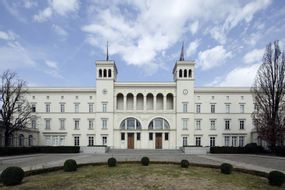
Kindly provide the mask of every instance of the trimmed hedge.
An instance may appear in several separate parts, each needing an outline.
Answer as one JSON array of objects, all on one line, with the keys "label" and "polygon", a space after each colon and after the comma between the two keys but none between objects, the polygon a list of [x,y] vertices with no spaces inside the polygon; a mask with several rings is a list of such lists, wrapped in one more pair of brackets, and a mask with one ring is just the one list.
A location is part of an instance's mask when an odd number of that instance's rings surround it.
[{"label": "trimmed hedge", "polygon": [[80,147],[78,146],[34,146],[32,147],[0,147],[0,156],[7,156],[18,155],[27,154],[46,153],[79,153],[80,151]]},{"label": "trimmed hedge", "polygon": [[285,146],[276,146],[278,147],[271,148],[272,153],[276,154],[274,155],[285,157]]},{"label": "trimmed hedge", "polygon": [[78,166],[77,165],[76,161],[72,159],[69,159],[65,161],[64,164],[64,170],[65,172],[69,172],[76,171]]},{"label": "trimmed hedge", "polygon": [[283,173],[279,171],[271,171],[268,176],[268,180],[269,184],[273,186],[277,186],[281,187],[285,180],[285,176],[284,173]]},{"label": "trimmed hedge", "polygon": [[265,152],[263,147],[261,146],[255,146],[249,145],[251,146],[239,147],[225,147],[227,146],[219,147],[210,147],[210,153],[219,154],[219,153],[234,154],[252,154],[263,153]]},{"label": "trimmed hedge", "polygon": [[220,167],[221,173],[226,174],[231,174],[233,169],[233,166],[232,165],[227,163],[223,163],[223,165],[222,163]]},{"label": "trimmed hedge", "polygon": [[114,157],[110,157],[112,158],[109,158],[107,162],[109,167],[115,167],[117,163],[117,161]]},{"label": "trimmed hedge", "polygon": [[14,166],[10,167],[7,167],[1,174],[1,179],[2,183],[6,186],[10,186],[20,184],[23,179],[25,175],[25,174],[22,168]]},{"label": "trimmed hedge", "polygon": [[190,164],[188,160],[182,160],[180,164],[182,168],[188,168]]},{"label": "trimmed hedge", "polygon": [[143,157],[141,160],[142,165],[144,166],[148,166],[150,161],[151,160],[147,157]]}]

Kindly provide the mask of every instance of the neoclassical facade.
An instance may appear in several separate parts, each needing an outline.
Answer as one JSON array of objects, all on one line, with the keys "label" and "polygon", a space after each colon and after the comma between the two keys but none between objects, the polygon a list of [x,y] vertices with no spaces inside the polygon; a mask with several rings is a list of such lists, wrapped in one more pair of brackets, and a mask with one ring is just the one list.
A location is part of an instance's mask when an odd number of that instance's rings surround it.
[{"label": "neoclassical facade", "polygon": [[252,123],[251,114],[254,110],[254,103],[250,88],[234,87],[227,88],[215,87],[195,88],[195,62],[182,60],[177,61],[173,69],[173,82],[120,82],[116,80],[118,72],[114,61],[96,61],[96,88],[29,88],[28,101],[32,104],[33,115],[31,123],[31,128],[39,129],[39,144],[56,146],[61,145],[72,145],[81,146],[104,145],[121,149],[177,149],[183,145],[212,146],[242,146],[256,140],[253,134],[254,128]]}]

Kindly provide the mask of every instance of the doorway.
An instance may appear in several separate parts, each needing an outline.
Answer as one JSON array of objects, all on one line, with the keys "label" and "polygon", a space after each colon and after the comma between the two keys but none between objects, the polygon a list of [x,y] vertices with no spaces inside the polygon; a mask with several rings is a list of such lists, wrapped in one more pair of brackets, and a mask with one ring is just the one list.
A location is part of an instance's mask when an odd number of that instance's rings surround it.
[{"label": "doorway", "polygon": [[162,133],[156,133],[155,136],[155,149],[162,149]]},{"label": "doorway", "polygon": [[128,133],[128,149],[134,149],[134,133]]}]

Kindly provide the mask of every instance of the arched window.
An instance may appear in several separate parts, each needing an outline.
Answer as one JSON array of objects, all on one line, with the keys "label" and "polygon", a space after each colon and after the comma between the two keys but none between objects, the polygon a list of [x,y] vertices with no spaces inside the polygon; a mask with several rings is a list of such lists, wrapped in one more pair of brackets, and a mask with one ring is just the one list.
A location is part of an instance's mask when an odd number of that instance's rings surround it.
[{"label": "arched window", "polygon": [[166,106],[167,110],[173,110],[174,108],[174,101],[173,94],[169,93],[169,95],[168,93],[166,97],[167,101],[166,99],[167,108]]},{"label": "arched window", "polygon": [[163,96],[160,92],[158,95],[157,93],[156,100],[156,110],[163,110],[164,105],[162,104],[164,103],[163,100],[164,97]]},{"label": "arched window", "polygon": [[187,70],[185,68],[184,73],[184,78],[187,78]]},{"label": "arched window", "polygon": [[127,110],[133,110],[134,106],[134,98],[133,94],[129,93],[128,95],[127,93]]},{"label": "arched window", "polygon": [[125,119],[121,122],[120,127],[120,129],[123,130],[141,130],[142,127],[140,122],[135,118],[130,117]]},{"label": "arched window", "polygon": [[182,78],[182,70],[180,68],[179,73],[179,77]]},{"label": "arched window", "polygon": [[192,76],[192,70],[190,68],[188,72],[189,72],[188,75],[190,79]]},{"label": "arched window", "polygon": [[102,69],[99,69],[99,76],[101,79],[102,75]]},{"label": "arched window", "polygon": [[107,71],[108,70],[104,69],[104,77],[107,77]]},{"label": "arched window", "polygon": [[9,146],[13,146],[14,144],[14,136],[12,135],[10,135],[8,140],[8,144]]},{"label": "arched window", "polygon": [[108,77],[111,77],[112,73],[111,75],[111,69],[109,69],[108,72]]},{"label": "arched window", "polygon": [[137,93],[136,102],[136,110],[143,110],[144,108],[144,98],[143,94],[139,93],[138,95]]},{"label": "arched window", "polygon": [[28,140],[28,146],[33,146],[33,136],[31,135],[29,135]]},{"label": "arched window", "polygon": [[151,93],[147,94],[146,102],[147,100],[146,105],[147,103],[146,107],[147,105],[147,110],[153,110],[154,98],[153,94],[149,94]]},{"label": "arched window", "polygon": [[25,135],[21,134],[19,136],[19,146],[24,146],[24,136]]},{"label": "arched window", "polygon": [[156,118],[152,120],[149,124],[148,129],[151,130],[168,130],[170,129],[170,125],[169,125],[168,121],[162,118]]},{"label": "arched window", "polygon": [[123,110],[124,104],[124,98],[123,94],[119,93],[118,95],[117,93],[117,109],[119,110]]}]

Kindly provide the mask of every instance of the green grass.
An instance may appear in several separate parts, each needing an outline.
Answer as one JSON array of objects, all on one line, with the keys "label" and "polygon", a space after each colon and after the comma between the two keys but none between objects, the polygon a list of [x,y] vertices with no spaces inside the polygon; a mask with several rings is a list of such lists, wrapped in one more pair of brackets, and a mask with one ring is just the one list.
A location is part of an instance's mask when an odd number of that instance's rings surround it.
[{"label": "green grass", "polygon": [[10,189],[31,190],[36,189],[47,190],[58,189],[62,190],[71,189],[85,190],[92,189],[100,189],[113,190],[122,189],[126,190],[131,189],[149,189],[153,190],[160,189],[191,189],[199,190],[203,189],[218,190],[236,190],[240,189],[245,190],[276,190],[285,189],[284,184],[282,188],[274,187],[269,186],[266,178],[256,176],[237,172],[234,172],[230,175],[221,174],[219,170],[215,169],[198,167],[181,168],[180,165],[164,164],[151,164],[146,167],[139,164],[120,164],[116,167],[110,168],[106,165],[94,166],[86,166],[79,168],[77,172],[67,172],[59,171],[26,177],[25,177],[21,185],[10,187],[6,187],[0,184],[0,189],[3,190]]}]

